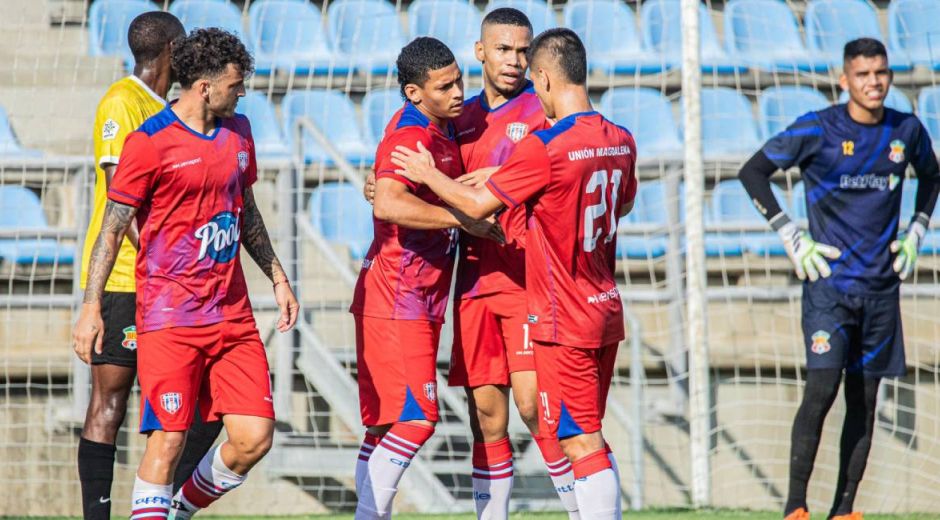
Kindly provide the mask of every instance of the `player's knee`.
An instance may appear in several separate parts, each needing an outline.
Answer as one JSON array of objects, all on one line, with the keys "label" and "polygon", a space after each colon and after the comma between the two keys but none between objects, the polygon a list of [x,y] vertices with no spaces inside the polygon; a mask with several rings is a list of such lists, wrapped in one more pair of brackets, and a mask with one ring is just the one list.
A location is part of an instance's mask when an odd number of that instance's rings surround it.
[{"label": "player's knee", "polygon": [[266,455],[271,449],[273,442],[273,435],[254,435],[237,439],[233,444],[239,456],[239,459],[250,463],[258,461]]},{"label": "player's knee", "polygon": [[124,419],[126,412],[126,400],[117,395],[104,396],[94,395],[88,409],[84,430],[84,436],[91,440],[112,443],[120,426]]},{"label": "player's knee", "polygon": [[533,396],[517,396],[515,399],[515,403],[521,419],[525,423],[529,430],[534,432],[538,431],[538,404],[536,398]]},{"label": "player's knee", "polygon": [[155,451],[154,455],[160,460],[165,461],[176,461],[181,453],[185,444],[185,432],[162,432],[162,434],[154,437],[148,442],[147,451]]},{"label": "player's knee", "polygon": [[591,433],[576,435],[562,439],[559,439],[559,443],[563,451],[569,460],[575,461],[585,456],[605,448],[604,440],[599,431]]}]

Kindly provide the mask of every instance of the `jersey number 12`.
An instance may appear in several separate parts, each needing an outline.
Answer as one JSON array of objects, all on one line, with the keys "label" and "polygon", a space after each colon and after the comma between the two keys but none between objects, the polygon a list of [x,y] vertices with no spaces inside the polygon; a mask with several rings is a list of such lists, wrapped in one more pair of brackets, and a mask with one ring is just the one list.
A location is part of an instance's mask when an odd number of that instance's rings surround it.
[{"label": "jersey number 12", "polygon": [[[622,171],[616,169],[611,172],[609,179],[607,170],[601,170],[593,172],[585,187],[585,192],[588,196],[601,189],[600,202],[586,207],[584,211],[583,228],[583,250],[588,253],[596,249],[597,242],[603,233],[603,228],[595,229],[595,220],[605,216],[604,222],[607,222],[609,213],[609,230],[604,240],[605,244],[613,240],[617,229],[617,217],[616,212],[618,196],[622,179]],[[610,195],[611,207],[607,207],[606,189],[608,185],[612,186]]]}]

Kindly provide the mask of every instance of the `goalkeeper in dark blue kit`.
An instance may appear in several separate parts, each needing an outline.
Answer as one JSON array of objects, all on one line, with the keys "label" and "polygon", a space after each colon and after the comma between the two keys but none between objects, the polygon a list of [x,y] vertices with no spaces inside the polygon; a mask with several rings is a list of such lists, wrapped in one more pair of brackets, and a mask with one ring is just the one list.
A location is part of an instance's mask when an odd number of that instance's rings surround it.
[{"label": "goalkeeper in dark blue kit", "polygon": [[[854,501],[871,446],[880,378],[904,376],[906,368],[899,302],[899,284],[913,272],[918,250],[928,226],[940,186],[940,175],[928,133],[915,116],[883,107],[892,80],[883,43],[863,37],[846,44],[840,86],[850,94],[849,102],[800,116],[790,127],[768,141],[744,166],[738,175],[755,205],[781,237],[803,285],[802,320],[807,366],[805,393],[794,422],[791,439],[789,491],[784,513],[788,520],[809,519],[806,493],[826,415],[837,395],[844,370],[846,414],[841,437],[839,474],[834,502],[827,518],[862,519],[861,513],[853,512]],[[769,179],[776,169],[801,168],[807,207],[809,230],[802,229],[781,210],[772,192]],[[918,180],[914,215],[904,233],[899,236],[899,216],[905,172],[909,164],[914,167]]]}]

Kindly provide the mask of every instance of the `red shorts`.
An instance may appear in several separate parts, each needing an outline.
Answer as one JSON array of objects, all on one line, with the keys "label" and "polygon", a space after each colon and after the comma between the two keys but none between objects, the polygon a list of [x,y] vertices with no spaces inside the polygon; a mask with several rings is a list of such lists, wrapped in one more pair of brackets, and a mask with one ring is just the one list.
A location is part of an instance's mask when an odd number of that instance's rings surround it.
[{"label": "red shorts", "polygon": [[441,324],[423,320],[394,320],[355,315],[359,396],[362,421],[365,426],[383,425],[412,420],[424,420],[435,422],[439,420],[437,401],[436,362]]},{"label": "red shorts", "polygon": [[186,431],[192,423],[196,404],[199,403],[201,416],[206,420],[217,420],[227,414],[249,415],[274,419],[273,403],[266,354],[253,318],[248,316],[211,325],[167,328],[138,334],[138,376],[141,389],[141,432],[156,430],[171,431]]},{"label": "red shorts", "polygon": [[614,344],[595,349],[578,348],[566,346],[542,344],[535,342],[535,356],[538,388],[539,392],[540,430],[563,439],[571,436],[600,431],[606,408],[606,401],[615,365],[618,345]]},{"label": "red shorts", "polygon": [[450,386],[476,387],[483,385],[510,385],[510,373],[535,370],[534,355],[529,337],[525,293],[496,293],[486,296],[461,300],[454,310],[454,341],[451,358],[451,365],[448,382]]}]

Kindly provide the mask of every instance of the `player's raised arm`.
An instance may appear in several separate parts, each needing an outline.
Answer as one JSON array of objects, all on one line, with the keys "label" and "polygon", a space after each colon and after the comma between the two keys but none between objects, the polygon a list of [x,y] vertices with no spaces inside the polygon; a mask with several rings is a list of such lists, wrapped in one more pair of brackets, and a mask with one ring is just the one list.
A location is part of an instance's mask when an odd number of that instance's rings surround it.
[{"label": "player's raised arm", "polygon": [[778,168],[784,169],[802,162],[803,158],[815,153],[821,133],[814,112],[800,118],[787,129],[766,143],[764,147],[748,160],[737,175],[755,206],[782,239],[788,256],[794,265],[797,276],[801,281],[807,278],[811,281],[830,276],[832,272],[827,259],[838,259],[842,254],[836,247],[814,241],[808,232],[799,227],[781,208],[771,188],[770,178]]},{"label": "player's raised arm", "polygon": [[109,200],[107,203],[100,232],[91,254],[84,297],[79,319],[73,330],[74,351],[84,363],[90,363],[92,347],[101,354],[104,328],[101,312],[101,300],[107,279],[116,259],[121,240],[137,212],[136,207]]},{"label": "player's raised arm", "polygon": [[275,299],[281,314],[276,327],[281,332],[286,332],[294,326],[299,312],[299,305],[291,288],[288,277],[275,253],[261,214],[254,199],[253,191],[250,187],[245,190],[244,203],[243,246],[265,275],[272,281],[275,295]]}]

